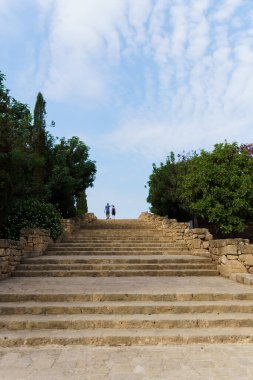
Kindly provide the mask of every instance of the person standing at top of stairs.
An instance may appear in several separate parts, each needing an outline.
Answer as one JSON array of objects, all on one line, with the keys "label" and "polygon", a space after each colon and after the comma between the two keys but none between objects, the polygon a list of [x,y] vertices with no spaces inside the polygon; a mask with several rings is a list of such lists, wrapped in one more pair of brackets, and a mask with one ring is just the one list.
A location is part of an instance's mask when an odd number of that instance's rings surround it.
[{"label": "person standing at top of stairs", "polygon": [[104,211],[106,215],[106,219],[110,219],[110,207],[111,207],[108,202],[105,207],[105,210]]},{"label": "person standing at top of stairs", "polygon": [[111,209],[112,218],[115,219],[116,214],[116,210],[114,205],[112,205],[112,211]]}]

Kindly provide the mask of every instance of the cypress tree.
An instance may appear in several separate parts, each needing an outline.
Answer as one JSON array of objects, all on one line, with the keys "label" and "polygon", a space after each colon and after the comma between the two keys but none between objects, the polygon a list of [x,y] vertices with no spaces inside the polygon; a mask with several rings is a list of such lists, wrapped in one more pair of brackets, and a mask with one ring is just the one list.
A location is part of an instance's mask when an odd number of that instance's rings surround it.
[{"label": "cypress tree", "polygon": [[46,120],[46,103],[42,95],[39,91],[37,98],[34,110],[34,119],[32,135],[32,148],[34,156],[33,179],[33,197],[41,199],[45,198],[46,193],[45,184],[46,159],[47,155],[47,143]]}]

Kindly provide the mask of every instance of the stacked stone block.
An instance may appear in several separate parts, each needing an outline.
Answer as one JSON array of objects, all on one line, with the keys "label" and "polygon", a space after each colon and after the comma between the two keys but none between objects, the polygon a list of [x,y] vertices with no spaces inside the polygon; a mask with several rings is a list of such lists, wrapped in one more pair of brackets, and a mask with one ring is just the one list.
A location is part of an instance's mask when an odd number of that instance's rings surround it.
[{"label": "stacked stone block", "polygon": [[80,219],[78,218],[74,219],[64,219],[62,220],[62,224],[64,232],[64,235],[72,235],[72,233],[76,230],[80,228]]},{"label": "stacked stone block", "polygon": [[63,239],[64,240],[68,239],[73,233],[79,230],[81,226],[87,224],[87,223],[91,223],[97,220],[97,217],[93,214],[95,213],[87,213],[83,215],[84,216],[73,218],[68,219],[64,219],[62,220],[63,230],[64,230],[63,234],[59,240],[59,241]]},{"label": "stacked stone block", "polygon": [[217,263],[218,269],[221,274],[226,277],[231,277],[232,274],[237,273],[248,273],[253,274],[253,245],[249,244],[249,240],[245,239],[222,239],[218,240],[214,240],[210,242],[210,253],[213,261]]},{"label": "stacked stone block", "polygon": [[37,229],[23,229],[21,230],[20,241],[22,245],[23,249],[23,253],[22,256],[25,257],[30,257],[39,256],[43,255],[49,244],[52,243],[52,239],[50,237],[50,233],[48,230],[35,228]]},{"label": "stacked stone block", "polygon": [[148,223],[153,226],[157,229],[163,231],[163,234],[167,236],[170,241],[175,242],[184,240],[185,229],[186,230],[188,226],[188,223],[183,223],[179,222],[175,219],[168,219],[168,217],[163,217],[153,214],[146,212],[144,212],[140,214],[139,219]]},{"label": "stacked stone block", "polygon": [[6,278],[7,277],[11,275],[11,274],[19,263],[21,258],[22,252],[22,244],[18,241],[4,239],[0,239],[0,279]]},{"label": "stacked stone block", "polygon": [[97,218],[94,213],[86,213],[82,218],[83,221],[89,223],[93,222],[97,220]]},{"label": "stacked stone block", "polygon": [[209,256],[209,252],[210,242],[213,238],[213,237],[208,230],[209,229],[201,228],[188,229],[190,228],[186,229],[183,237],[184,239],[187,243],[188,247],[193,255],[202,256]]}]

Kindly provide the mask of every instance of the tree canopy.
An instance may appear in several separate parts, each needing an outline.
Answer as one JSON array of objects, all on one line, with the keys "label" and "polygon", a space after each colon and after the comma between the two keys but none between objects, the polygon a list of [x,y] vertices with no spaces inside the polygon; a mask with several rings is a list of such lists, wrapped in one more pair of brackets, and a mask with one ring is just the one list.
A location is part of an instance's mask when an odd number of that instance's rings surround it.
[{"label": "tree canopy", "polygon": [[172,217],[182,218],[182,211],[191,218],[195,216],[214,224],[224,233],[239,232],[243,231],[247,225],[253,221],[253,161],[251,145],[244,145],[238,146],[237,143],[230,144],[227,142],[215,145],[213,151],[209,152],[203,150],[198,154],[195,152],[186,156],[179,156],[177,163],[174,158],[173,153],[167,160],[165,164],[161,164],[159,168],[153,166],[153,172],[150,176],[149,185],[149,193],[148,200],[151,204],[151,211]]},{"label": "tree canopy", "polygon": [[76,136],[66,140],[62,137],[59,141],[52,136],[47,129],[46,116],[46,101],[40,92],[37,97],[33,115],[31,113],[28,106],[15,100],[10,94],[4,83],[5,76],[0,72],[0,200],[0,233],[3,237],[4,226],[7,222],[10,211],[14,212],[13,205],[19,201],[31,199],[34,205],[34,200],[51,203],[59,209],[63,217],[69,217],[74,216],[78,213],[87,211],[86,194],[86,189],[94,184],[96,169],[95,162],[89,159],[89,147]]}]

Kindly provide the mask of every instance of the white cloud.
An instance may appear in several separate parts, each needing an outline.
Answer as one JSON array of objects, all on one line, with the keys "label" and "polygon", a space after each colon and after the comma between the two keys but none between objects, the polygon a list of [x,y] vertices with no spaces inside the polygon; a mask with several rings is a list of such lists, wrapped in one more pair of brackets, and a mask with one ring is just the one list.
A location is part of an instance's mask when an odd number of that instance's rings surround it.
[{"label": "white cloud", "polygon": [[215,15],[215,19],[220,22],[223,22],[230,18],[235,12],[237,8],[245,3],[245,0],[223,0],[223,2],[219,2],[219,4],[217,7],[218,10]]},{"label": "white cloud", "polygon": [[[251,125],[253,117],[253,82],[251,73],[253,64],[253,49],[251,27],[244,22],[245,13],[238,14],[237,33],[232,35],[229,30],[235,26],[231,16],[235,14],[238,8],[250,1],[224,1],[215,9],[210,6],[211,2],[207,0],[200,3],[183,1],[174,3],[170,8],[170,22],[167,13],[169,2],[158,2],[150,17],[150,45],[154,52],[154,57],[159,73],[160,83],[159,104],[150,120],[150,101],[147,105],[145,118],[145,105],[141,115],[136,109],[135,115],[132,111],[109,136],[109,140],[124,151],[130,149],[141,152],[145,155],[161,157],[161,151],[165,154],[171,149],[185,149],[189,146],[210,146],[216,142],[226,139],[251,141],[253,137]],[[147,98],[151,99],[150,93],[154,88],[152,78],[149,74],[147,80]],[[157,102],[153,102],[153,107],[157,106]],[[217,25],[216,21],[223,22]]]},{"label": "white cloud", "polygon": [[[228,133],[238,139],[240,135],[240,129],[249,125],[253,117],[253,84],[251,79],[253,62],[253,36],[252,27],[249,22],[249,12],[242,11],[243,6],[250,8],[251,0],[224,0],[217,2],[209,0],[137,0],[94,0],[90,1],[76,0],[37,0],[41,30],[45,33],[43,40],[36,52],[31,54],[27,73],[22,76],[28,81],[31,76],[35,77],[34,81],[44,91],[47,98],[68,102],[92,103],[95,107],[102,102],[112,106],[121,107],[118,126],[105,137],[114,142],[119,148],[139,150],[146,154],[151,154],[172,145],[182,147],[204,139],[216,141],[228,138]],[[128,71],[129,67],[137,69],[132,78]],[[13,9],[14,0],[10,0],[8,10]],[[0,0],[2,5],[9,2]],[[39,63],[35,65],[36,57]],[[249,138],[253,137],[249,131]]]}]

